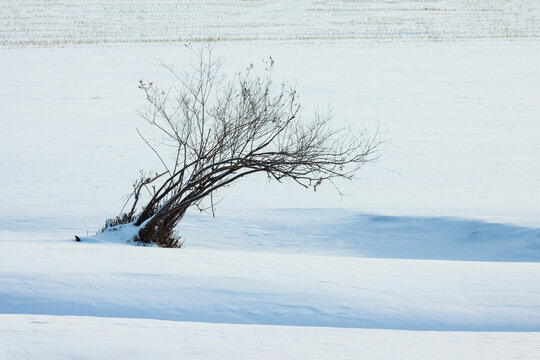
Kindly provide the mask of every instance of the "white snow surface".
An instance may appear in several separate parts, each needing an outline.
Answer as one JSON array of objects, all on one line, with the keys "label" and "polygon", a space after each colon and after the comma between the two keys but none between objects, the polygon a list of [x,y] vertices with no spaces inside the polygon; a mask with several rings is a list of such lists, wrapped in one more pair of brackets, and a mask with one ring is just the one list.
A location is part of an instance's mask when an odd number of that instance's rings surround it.
[{"label": "white snow surface", "polygon": [[167,43],[214,41],[240,42],[257,41],[331,42],[386,41],[465,41],[471,39],[538,39],[540,35],[540,22],[537,15],[540,5],[537,0],[412,0],[390,1],[373,0],[353,1],[327,0],[274,0],[270,1],[220,0],[212,1],[190,0],[155,0],[151,1],[131,0],[89,0],[74,2],[67,0],[46,1],[18,0],[0,2],[0,46],[66,46],[96,44]]},{"label": "white snow surface", "polygon": [[[153,2],[93,0],[77,3],[60,0],[42,3],[33,1],[0,2],[0,330],[0,359],[203,359],[314,358],[337,359],[531,359],[540,358],[540,25],[537,1],[347,1]],[[190,212],[177,229],[185,241],[183,249],[144,248],[124,242],[131,228],[94,235],[106,218],[117,215],[139,169],[160,170],[159,163],[138,137],[135,128],[150,134],[136,111],[145,101],[137,86],[140,78],[167,86],[171,78],[158,61],[184,68],[193,56],[181,43],[214,40],[214,53],[225,56],[225,69],[232,72],[271,56],[276,60],[275,80],[297,83],[306,115],[330,105],[337,125],[380,132],[386,142],[379,161],[365,166],[354,181],[337,183],[345,196],[340,197],[331,186],[322,186],[316,193],[257,177],[225,190],[215,218]],[[74,233],[83,237],[80,243],[73,241]]]},{"label": "white snow surface", "polygon": [[[335,250],[344,252],[339,241],[326,241],[330,250],[324,255],[314,255],[291,248],[289,252],[254,251],[231,247],[228,251],[203,248],[189,248],[178,250],[119,245],[83,239],[82,244],[71,241],[0,241],[1,252],[5,258],[0,267],[3,285],[0,291],[0,305],[6,313],[148,318],[170,320],[231,323],[400,329],[407,330],[530,331],[540,331],[539,262],[445,261],[332,256]],[[292,242],[309,250],[310,237],[297,237]],[[485,248],[496,247],[497,241],[480,241]],[[398,249],[408,246],[407,240],[393,241]],[[538,230],[533,240],[538,248]],[[526,252],[517,242],[513,245]]]},{"label": "white snow surface", "polygon": [[[322,188],[316,193],[298,188],[295,184],[268,183],[264,177],[249,179],[223,192],[225,199],[219,205],[217,216],[245,209],[306,208],[347,208],[370,214],[436,217],[456,217],[539,227],[540,223],[540,124],[537,117],[540,112],[540,42],[515,42],[498,41],[459,43],[399,43],[339,45],[255,44],[216,45],[215,52],[226,57],[226,70],[234,71],[272,55],[276,62],[275,78],[297,82],[306,117],[316,108],[324,110],[331,104],[337,126],[365,127],[372,132],[379,128],[387,144],[378,163],[367,164],[358,174],[359,180],[337,183],[346,196],[340,197],[331,185]],[[158,62],[182,66],[190,62],[190,51],[179,45],[161,46],[105,48],[95,47],[42,49],[0,49],[2,125],[0,148],[1,188],[10,190],[0,193],[0,237],[45,238],[52,234],[63,237],[96,232],[106,218],[117,214],[122,206],[122,196],[127,194],[140,169],[160,171],[159,162],[138,136],[136,128],[148,134],[148,127],[135,113],[145,102],[137,86],[138,79],[159,80],[166,87],[171,78]]]},{"label": "white snow surface", "polygon": [[372,216],[338,209],[276,210],[246,213],[213,221],[200,215],[190,215],[185,222],[186,246],[183,250],[132,246],[120,241],[122,230],[82,239],[80,243],[64,239],[0,240],[0,313],[0,359],[99,358],[276,358],[402,358],[503,359],[536,358],[540,353],[540,229],[453,219],[431,219]]},{"label": "white snow surface", "polygon": [[197,359],[380,359],[461,359],[465,360],[492,359],[496,360],[521,359],[534,359],[540,350],[540,337],[538,333],[498,332],[428,332],[393,330],[329,328],[289,326],[218,324],[115,318],[21,315],[0,315],[0,358],[29,359],[174,359],[182,358]]}]

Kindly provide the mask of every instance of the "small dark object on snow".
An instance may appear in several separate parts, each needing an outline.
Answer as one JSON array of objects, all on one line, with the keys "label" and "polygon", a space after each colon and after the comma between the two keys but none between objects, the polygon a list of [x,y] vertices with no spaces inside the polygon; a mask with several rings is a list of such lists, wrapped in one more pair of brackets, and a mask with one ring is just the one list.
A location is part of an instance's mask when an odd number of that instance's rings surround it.
[{"label": "small dark object on snow", "polygon": [[76,234],[75,237],[76,242],[80,242],[81,241],[80,236],[79,238]]}]

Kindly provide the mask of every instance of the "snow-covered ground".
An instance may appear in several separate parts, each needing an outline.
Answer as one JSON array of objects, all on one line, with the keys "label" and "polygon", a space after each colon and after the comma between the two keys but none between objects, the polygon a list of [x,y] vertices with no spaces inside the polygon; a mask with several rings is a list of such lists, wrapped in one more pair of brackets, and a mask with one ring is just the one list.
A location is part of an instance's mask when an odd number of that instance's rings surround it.
[{"label": "snow-covered ground", "polygon": [[[207,358],[394,358],[531,359],[540,357],[540,25],[537,1],[298,1],[201,2],[84,1],[78,4],[62,1],[0,1],[0,317],[0,359]],[[233,71],[271,56],[276,60],[275,78],[298,84],[305,115],[331,104],[336,124],[380,130],[386,144],[380,160],[361,169],[356,180],[339,184],[346,196],[340,197],[330,185],[312,193],[288,184],[269,183],[263,178],[250,179],[224,191],[216,218],[191,212],[178,229],[185,240],[185,249],[143,248],[125,244],[110,234],[92,237],[105,219],[118,213],[139,169],[158,170],[158,162],[138,137],[135,128],[147,131],[136,111],[145,101],[137,86],[138,79],[170,81],[159,61],[180,67],[190,62],[190,51],[181,45],[184,40],[199,41],[206,38],[217,40],[214,51],[226,57],[225,69]],[[72,241],[74,233],[83,236],[81,244]]]},{"label": "snow-covered ground", "polygon": [[[392,243],[396,246],[395,258],[370,258],[354,255],[362,252],[363,235],[358,238],[358,245],[330,239],[326,242],[330,250],[324,255],[309,254],[311,236],[290,238],[291,247],[282,246],[279,253],[268,251],[251,251],[247,240],[244,248],[231,246],[226,250],[215,250],[211,248],[190,248],[176,250],[119,245],[84,240],[81,244],[66,240],[0,241],[1,252],[5,258],[0,267],[2,278],[0,301],[6,313],[72,315],[108,317],[132,317],[173,320],[231,323],[400,329],[407,330],[500,331],[540,331],[539,262],[540,231],[535,231],[523,244],[508,237],[503,240],[513,243],[514,253],[527,253],[529,245],[536,246],[534,262],[460,261],[414,260],[396,250],[416,245],[404,239],[380,239],[384,244]],[[483,240],[472,236],[465,240],[455,237],[454,249],[462,251],[464,259],[475,260],[474,254],[466,254],[468,242],[482,242],[477,247],[488,252],[499,246],[496,235]],[[417,253],[422,254],[423,246],[418,246]]]},{"label": "snow-covered ground", "polygon": [[540,5],[537,0],[410,0],[392,1],[370,0],[357,1],[337,0],[271,0],[219,0],[215,1],[187,0],[155,0],[151,1],[133,0],[89,0],[74,2],[67,0],[41,1],[29,0],[5,1],[0,5],[0,46],[62,46],[98,44],[162,43],[192,41],[227,41],[231,42],[264,41],[330,42],[337,41],[413,41],[417,40],[438,41],[480,39],[537,39],[540,35],[540,22],[537,15]]},{"label": "snow-covered ground", "polygon": [[[370,214],[440,217],[461,217],[531,226],[540,226],[540,123],[537,118],[540,111],[540,42],[497,42],[412,43],[309,45],[265,43],[261,44],[216,44],[215,51],[225,57],[227,69],[234,71],[272,55],[276,62],[275,78],[297,82],[306,117],[317,107],[324,109],[331,104],[337,125],[365,126],[370,132],[379,127],[388,143],[378,163],[368,165],[358,173],[359,180],[340,184],[345,195],[342,199],[330,185],[315,193],[294,186],[269,183],[264,179],[249,180],[228,190],[217,216],[248,208],[350,208]],[[179,66],[188,62],[190,51],[179,45],[113,48],[95,47],[43,49],[0,49],[2,124],[0,149],[1,187],[9,190],[0,193],[0,237],[25,230],[32,238],[43,237],[52,232],[65,237],[96,231],[106,218],[117,214],[122,206],[121,197],[128,192],[140,169],[160,170],[155,157],[138,136],[135,128],[146,130],[145,122],[135,113],[145,100],[137,86],[139,78],[170,80],[158,60]]]},{"label": "snow-covered ground", "polygon": [[517,359],[534,359],[540,350],[538,333],[506,332],[428,332],[393,330],[332,328],[288,326],[221,324],[182,322],[117,318],[24,315],[2,315],[0,325],[0,358],[27,359],[247,359],[455,359],[471,360],[486,359],[500,360]]},{"label": "snow-covered ground", "polygon": [[0,309],[0,356],[8,359],[87,358],[307,358],[440,358],[479,359],[536,358],[540,352],[540,229],[451,219],[428,219],[362,215],[346,210],[310,210],[288,209],[239,214],[214,220],[194,215],[187,218],[183,229],[188,241],[185,249],[177,250],[131,246],[120,242],[111,234],[84,239],[79,243],[60,237],[37,240],[18,238],[0,241]]}]

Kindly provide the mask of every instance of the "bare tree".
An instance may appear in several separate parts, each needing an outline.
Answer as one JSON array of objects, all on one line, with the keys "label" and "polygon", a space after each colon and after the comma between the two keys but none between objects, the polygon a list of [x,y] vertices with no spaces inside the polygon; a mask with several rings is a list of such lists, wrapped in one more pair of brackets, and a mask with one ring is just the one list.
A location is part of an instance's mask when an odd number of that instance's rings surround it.
[{"label": "bare tree", "polygon": [[[197,64],[188,70],[179,72],[169,68],[176,85],[165,91],[153,83],[140,82],[139,87],[146,96],[147,105],[141,112],[142,117],[162,134],[163,142],[175,150],[170,162],[149,140],[145,140],[159,158],[164,168],[164,172],[150,176],[143,175],[134,185],[134,191],[128,199],[131,203],[130,210],[107,223],[105,229],[124,223],[131,223],[139,228],[133,240],[145,244],[155,243],[165,247],[180,247],[181,243],[174,229],[191,206],[215,212],[214,192],[246,176],[257,173],[264,173],[270,178],[279,182],[290,179],[303,187],[316,189],[321,183],[339,178],[352,179],[355,173],[364,163],[374,160],[379,143],[377,136],[368,136],[365,131],[357,135],[349,129],[333,129],[330,125],[331,116],[316,114],[309,120],[300,119],[301,108],[296,90],[284,84],[274,85],[270,77],[274,63],[272,58],[265,62],[266,69],[262,75],[256,75],[252,65],[246,70],[227,79],[221,70],[222,58],[212,56],[211,48],[198,53]],[[143,189],[149,190],[149,199],[139,212],[137,208]]]}]

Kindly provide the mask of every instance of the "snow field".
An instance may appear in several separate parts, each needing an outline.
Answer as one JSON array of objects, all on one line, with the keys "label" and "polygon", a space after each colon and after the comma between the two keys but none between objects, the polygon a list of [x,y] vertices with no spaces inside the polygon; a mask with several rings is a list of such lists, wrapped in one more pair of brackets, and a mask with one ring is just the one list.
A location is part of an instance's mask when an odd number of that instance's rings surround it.
[{"label": "snow field", "polygon": [[[317,358],[332,359],[540,359],[540,70],[540,22],[538,1],[474,0],[430,1],[134,1],[0,1],[0,263],[0,359],[142,359],[146,358],[235,359]],[[330,104],[338,127],[378,129],[387,141],[380,160],[363,168],[355,181],[341,184],[342,198],[328,185],[314,193],[255,177],[225,191],[216,218],[190,213],[178,229],[186,241],[184,249],[142,248],[124,244],[119,233],[92,236],[107,218],[117,214],[139,169],[158,170],[156,159],[137,136],[135,128],[145,129],[135,110],[145,101],[137,89],[139,78],[168,85],[170,78],[158,62],[183,67],[189,64],[191,52],[181,45],[209,40],[226,60],[225,68],[232,72],[272,55],[277,64],[275,79],[296,83],[307,115]],[[82,244],[72,241],[74,233],[83,236]]]},{"label": "snow field", "polygon": [[[540,226],[540,123],[536,120],[540,109],[540,72],[534,70],[540,62],[539,43],[494,42],[487,43],[386,44],[326,45],[251,45],[219,46],[214,50],[226,58],[226,70],[234,71],[272,55],[277,63],[275,78],[297,83],[307,117],[316,108],[332,107],[337,126],[365,127],[372,132],[379,127],[388,143],[378,163],[369,164],[358,173],[359,180],[339,184],[345,195],[342,199],[330,185],[315,193],[299,189],[293,184],[270,184],[263,178],[250,179],[223,192],[225,197],[218,210],[218,216],[245,209],[302,208],[347,208],[370,214],[469,218],[536,227]],[[25,233],[24,238],[51,238],[51,233],[64,238],[95,233],[107,217],[117,215],[139,169],[160,170],[154,155],[138,137],[135,128],[147,129],[135,111],[145,101],[137,88],[138,79],[161,80],[165,87],[171,79],[157,61],[181,66],[189,63],[190,51],[176,45],[157,47],[39,49],[39,56],[34,55],[35,49],[0,49],[0,63],[4,80],[0,85],[3,114],[0,147],[0,167],[6,176],[0,177],[0,186],[10,191],[0,192],[0,238],[12,239]]]},{"label": "snow field", "polygon": [[0,305],[3,313],[66,315],[141,318],[186,321],[286,325],[400,329],[405,330],[540,331],[539,263],[417,260],[327,256],[284,253],[257,252],[235,249],[229,251],[202,249],[173,250],[88,242],[84,238],[82,244],[71,241],[1,241],[0,246],[4,259],[0,267],[2,286],[0,290]]},{"label": "snow field", "polygon": [[117,318],[29,315],[0,315],[0,358],[21,359],[147,359],[151,358],[168,359],[188,358],[193,359],[356,359],[442,359],[467,360],[490,359],[494,360],[533,359],[540,351],[540,335],[536,333],[496,332],[426,332],[393,330],[326,328],[287,326],[214,324]]},{"label": "snow field", "polygon": [[536,40],[540,37],[539,4],[536,0],[508,1],[504,0],[400,1],[305,1],[187,1],[156,0],[151,2],[136,0],[86,0],[75,3],[65,0],[45,1],[19,0],[0,2],[0,46],[16,47],[37,46],[65,46],[98,44],[167,43],[214,41],[240,42],[253,41],[291,41],[301,43],[311,42],[406,41],[462,41],[484,39],[525,39]]}]

